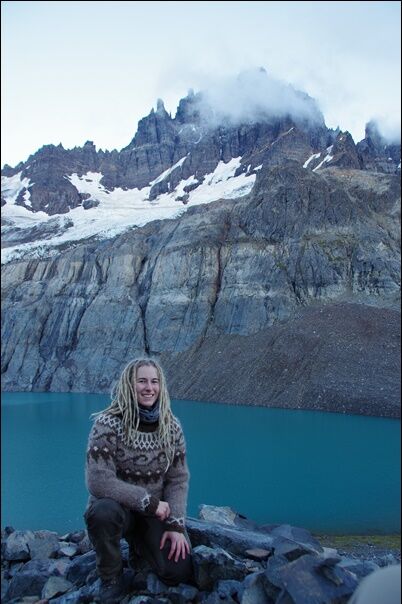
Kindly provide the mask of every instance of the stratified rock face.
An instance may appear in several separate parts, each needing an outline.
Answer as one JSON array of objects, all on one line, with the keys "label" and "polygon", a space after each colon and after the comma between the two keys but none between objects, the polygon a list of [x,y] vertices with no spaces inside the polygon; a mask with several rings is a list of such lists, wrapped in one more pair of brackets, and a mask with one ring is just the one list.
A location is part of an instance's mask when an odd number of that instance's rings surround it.
[{"label": "stratified rock face", "polygon": [[[401,186],[397,176],[334,168],[315,173],[302,168],[296,161],[260,170],[252,194],[236,201],[228,200],[189,210],[178,219],[152,223],[111,240],[81,245],[49,259],[30,259],[3,266],[3,388],[7,390],[107,391],[128,359],[144,353],[163,356],[173,387],[172,396],[241,402],[235,392],[241,366],[247,375],[249,362],[255,362],[254,347],[265,360],[261,367],[261,388],[252,402],[285,406],[319,408],[375,414],[398,415],[398,345],[392,337],[397,323],[394,307],[399,293],[399,226],[397,220]],[[321,315],[316,329],[331,340],[318,345],[311,333],[315,320],[305,314],[294,324],[299,309],[312,304],[324,309],[334,302],[345,306],[340,312]],[[218,377],[218,353],[225,356],[225,386],[209,396],[192,376],[200,362],[200,374]],[[342,329],[342,312],[351,317],[348,330],[357,322],[353,340],[346,347],[347,335]],[[383,329],[367,343],[365,333],[379,322]],[[289,350],[304,340],[310,344],[292,357]],[[297,369],[297,383],[284,375],[287,363],[289,370]],[[227,351],[214,344],[225,337],[231,337]],[[370,368],[370,379],[365,380],[364,363]],[[382,313],[375,313],[371,306],[385,307]],[[305,334],[295,341],[292,333]],[[237,363],[231,363],[232,355],[238,356]],[[209,365],[204,360],[210,350]],[[326,370],[333,357],[333,368]]]}]

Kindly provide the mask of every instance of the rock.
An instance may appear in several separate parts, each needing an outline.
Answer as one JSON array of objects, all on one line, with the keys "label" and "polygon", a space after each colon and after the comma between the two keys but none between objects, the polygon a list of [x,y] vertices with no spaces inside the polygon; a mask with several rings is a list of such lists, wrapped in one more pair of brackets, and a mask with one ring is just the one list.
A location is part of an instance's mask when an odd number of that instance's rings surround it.
[{"label": "rock", "polygon": [[275,554],[278,555],[284,556],[290,561],[294,560],[305,554],[314,553],[319,553],[323,549],[319,546],[312,546],[301,543],[289,539],[279,538],[275,540],[273,545]]},{"label": "rock", "polygon": [[266,575],[271,584],[280,589],[286,590],[296,604],[331,604],[335,601],[346,602],[356,588],[358,583],[353,574],[340,567],[336,567],[336,562],[323,559],[313,555],[305,555],[292,562],[274,568],[268,564]]},{"label": "rock", "polygon": [[209,595],[208,595],[206,599],[202,600],[203,604],[236,604],[236,602],[232,597],[228,596],[223,597],[223,598],[215,592],[214,592]]},{"label": "rock", "polygon": [[30,546],[34,540],[34,536],[33,532],[29,531],[15,531],[7,536],[5,551],[4,556],[5,560],[16,560],[21,561],[30,559]]},{"label": "rock", "polygon": [[242,584],[240,581],[230,580],[223,580],[219,581],[216,587],[216,591],[221,598],[233,597],[235,598],[241,592],[242,588]]},{"label": "rock", "polygon": [[201,545],[193,548],[193,555],[195,574],[195,582],[200,590],[211,590],[216,582],[220,580],[227,579],[243,580],[249,571],[246,566],[223,549],[218,547],[212,548]]},{"label": "rock", "polygon": [[[197,527],[197,534],[211,545],[195,545],[193,549],[193,561],[195,585],[168,586],[159,579],[148,565],[141,565],[134,574],[128,567],[128,545],[126,541],[121,541],[126,596],[122,599],[121,604],[248,604],[347,604],[361,579],[373,573],[379,567],[370,560],[355,558],[341,557],[335,549],[318,547],[316,541],[309,532],[301,528],[288,525],[266,525],[259,528],[253,521],[236,516],[235,522],[244,522],[243,527],[202,520],[189,520],[189,524]],[[25,603],[42,601],[51,604],[90,604],[97,600],[100,582],[95,567],[95,554],[92,550],[84,554],[76,553],[74,559],[60,558],[34,559],[25,563],[11,560],[3,560],[2,577],[2,600],[7,604]],[[246,551],[240,548],[241,539],[250,538],[250,534],[255,541],[258,535],[263,539],[272,541],[274,546],[264,552],[253,552],[257,560],[243,557]],[[63,540],[72,545],[71,534],[57,539],[63,549]],[[227,542],[227,549],[216,544],[216,539]],[[383,550],[385,562],[391,563],[391,556],[385,560],[387,551]],[[82,540],[82,535],[75,539],[77,546]],[[257,558],[266,558],[268,552],[269,556],[262,564]],[[39,531],[42,541],[47,532]],[[239,548],[242,554],[233,553]],[[33,532],[33,540],[39,536]]]},{"label": "rock", "polygon": [[[72,533],[68,533],[67,535],[61,537],[60,540],[61,541],[74,542],[72,543],[78,544],[83,541],[83,540],[88,538],[87,531],[85,530],[80,530],[82,531],[77,531]],[[81,552],[84,553],[86,552]]]},{"label": "rock", "polygon": [[87,534],[85,534],[85,535],[78,543],[78,551],[81,555],[88,552],[92,549],[92,545]]},{"label": "rock", "polygon": [[185,584],[179,584],[178,586],[170,587],[168,591],[170,597],[175,594],[179,595],[183,598],[185,602],[191,601],[195,599],[199,593],[197,588],[193,586]]},{"label": "rock", "polygon": [[83,587],[70,593],[54,598],[49,601],[49,604],[76,604],[85,602],[89,602],[93,601],[90,594],[85,592]]},{"label": "rock", "polygon": [[147,591],[151,593],[152,594],[156,595],[167,592],[168,586],[161,581],[154,573],[149,573],[147,579]]},{"label": "rock", "polygon": [[233,526],[235,525],[234,521],[235,521],[237,514],[231,508],[227,507],[218,507],[207,505],[201,505],[199,509],[199,518],[206,521],[214,523],[223,524]]},{"label": "rock", "polygon": [[72,560],[67,570],[66,575],[66,579],[74,584],[78,586],[82,586],[85,584],[87,575],[94,569],[96,565],[95,553],[93,550],[76,558]]},{"label": "rock", "polygon": [[24,562],[19,562],[15,563],[11,563],[9,567],[8,574],[11,577],[21,570],[24,565]]},{"label": "rock", "polygon": [[41,594],[43,599],[48,600],[57,596],[59,596],[70,590],[74,587],[73,583],[61,577],[53,576],[47,580],[44,586]]},{"label": "rock", "polygon": [[271,536],[279,537],[296,542],[301,544],[310,546],[318,553],[322,552],[323,549],[318,540],[314,538],[310,532],[303,528],[298,527],[294,527],[290,525],[285,524],[274,527],[270,532]]},{"label": "rock", "polygon": [[274,538],[269,535],[254,531],[212,523],[203,522],[199,520],[192,519],[188,519],[186,524],[191,541],[195,545],[207,545],[216,544],[226,549],[233,554],[241,555],[248,549],[253,549],[257,548],[272,551],[273,548]]},{"label": "rock", "polygon": [[73,544],[66,543],[60,542],[60,546],[59,553],[63,555],[63,556],[72,557],[76,555],[79,550],[79,548],[77,545]]},{"label": "rock", "polygon": [[248,576],[245,580],[242,587],[240,603],[243,604],[253,604],[257,602],[260,604],[270,604],[274,601],[268,593],[272,593],[273,588],[276,597],[280,590],[271,587],[268,582],[265,572],[259,572]]},{"label": "rock", "polygon": [[371,561],[364,561],[353,558],[342,557],[339,563],[339,567],[344,568],[355,575],[359,580],[364,577],[379,569],[379,565]]},{"label": "rock", "polygon": [[253,549],[249,549],[245,551],[245,555],[252,560],[261,561],[267,560],[270,555],[271,552],[267,550],[259,548],[255,548]]},{"label": "rock", "polygon": [[39,560],[47,560],[45,559],[56,557],[59,550],[59,541],[57,533],[49,531],[43,530],[34,532],[34,540],[29,544],[30,552],[30,556],[32,560],[38,559]]},{"label": "rock", "polygon": [[4,598],[4,602],[8,602],[13,599],[25,596],[36,596],[39,600],[43,588],[48,579],[48,577],[46,573],[35,570],[23,570],[15,575],[11,580]]}]

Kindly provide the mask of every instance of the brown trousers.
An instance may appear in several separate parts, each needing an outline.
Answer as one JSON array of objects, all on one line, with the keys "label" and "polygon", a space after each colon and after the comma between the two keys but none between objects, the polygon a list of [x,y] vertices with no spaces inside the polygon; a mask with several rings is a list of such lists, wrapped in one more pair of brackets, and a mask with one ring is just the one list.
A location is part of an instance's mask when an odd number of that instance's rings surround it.
[{"label": "brown trousers", "polygon": [[[89,537],[96,552],[96,564],[98,573],[102,580],[109,580],[120,574],[123,568],[120,541],[123,537],[128,541],[130,550],[130,560],[132,560],[134,551],[145,558],[162,581],[170,585],[190,582],[193,577],[191,555],[187,554],[185,559],[180,558],[177,562],[168,559],[171,544],[168,540],[163,549],[160,549],[160,542],[166,527],[160,520],[154,517],[150,517],[131,511],[112,499],[108,498],[102,498],[91,503],[84,515]],[[186,532],[186,539],[190,542]]]}]

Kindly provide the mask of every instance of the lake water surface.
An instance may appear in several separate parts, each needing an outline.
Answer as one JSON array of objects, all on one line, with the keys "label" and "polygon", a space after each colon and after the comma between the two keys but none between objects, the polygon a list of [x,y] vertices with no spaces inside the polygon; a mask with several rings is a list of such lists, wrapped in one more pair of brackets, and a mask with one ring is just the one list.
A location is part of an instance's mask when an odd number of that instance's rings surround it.
[{"label": "lake water surface", "polygon": [[[173,400],[172,406],[185,431],[191,475],[188,515],[196,517],[201,503],[230,507],[261,524],[286,523],[307,528],[314,532],[371,534],[400,532],[400,422],[396,420],[306,411],[296,411]],[[91,423],[90,414],[106,407],[109,401],[108,395],[66,393],[2,393],[2,527],[10,525],[17,529],[49,529],[62,533],[85,527],[82,516],[87,498],[84,476],[85,449]]]}]

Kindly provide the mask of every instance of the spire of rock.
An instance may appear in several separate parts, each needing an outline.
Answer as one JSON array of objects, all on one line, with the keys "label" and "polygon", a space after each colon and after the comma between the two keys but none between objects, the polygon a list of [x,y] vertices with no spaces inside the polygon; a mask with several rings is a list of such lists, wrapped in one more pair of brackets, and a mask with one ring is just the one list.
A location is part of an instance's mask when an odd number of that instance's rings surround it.
[{"label": "spire of rock", "polygon": [[374,145],[379,147],[384,144],[383,138],[380,133],[378,129],[378,127],[375,121],[371,120],[366,124],[365,129],[365,138],[367,139],[371,139],[374,144]]},{"label": "spire of rock", "polygon": [[167,113],[165,108],[164,103],[162,99],[158,98],[157,101],[157,106],[156,113],[159,115],[163,115]]}]

